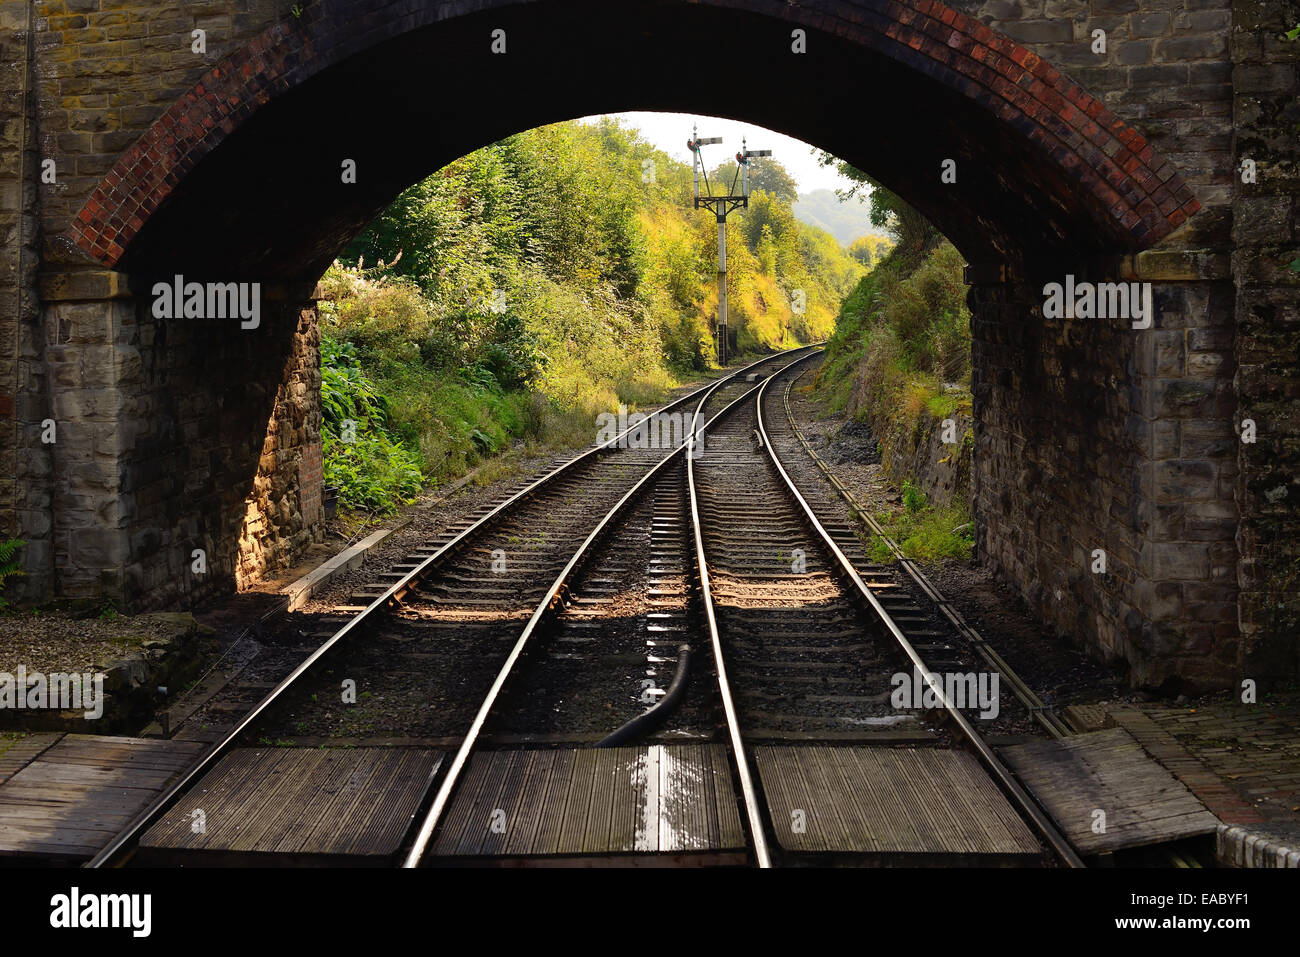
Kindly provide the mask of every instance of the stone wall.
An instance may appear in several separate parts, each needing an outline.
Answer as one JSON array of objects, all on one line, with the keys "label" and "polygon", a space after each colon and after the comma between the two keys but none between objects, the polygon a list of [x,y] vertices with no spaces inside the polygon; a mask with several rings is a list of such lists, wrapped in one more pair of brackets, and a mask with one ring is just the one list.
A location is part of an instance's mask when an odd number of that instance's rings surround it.
[{"label": "stone wall", "polygon": [[236,583],[241,588],[259,579],[268,570],[286,567],[311,542],[321,540],[322,502],[322,472],[320,332],[315,308],[302,309],[275,397],[274,410],[267,429],[252,490],[245,502],[245,517],[238,536]]},{"label": "stone wall", "polygon": [[[1204,209],[1150,252],[1125,260],[1064,260],[1028,271],[1011,270],[1009,283],[981,283],[972,290],[976,411],[975,497],[979,552],[1053,627],[1107,656],[1127,659],[1134,684],[1196,689],[1224,685],[1240,664],[1236,600],[1236,440],[1232,429],[1234,352],[1233,295],[1229,267],[1233,194],[1233,92],[1228,50],[1233,16],[1231,0],[969,0],[958,5],[1063,68],[1123,120],[1133,123],[1183,174]],[[1141,332],[1114,321],[1044,320],[1042,285],[1070,274],[1098,281],[1121,278],[1155,282],[1156,328]],[[1106,554],[1106,574],[1093,574],[1095,548]],[[1105,31],[1105,52],[1093,50],[1096,30]],[[977,264],[976,278],[994,272]]]},{"label": "stone wall", "polygon": [[[1236,476],[1232,383],[1221,374],[1231,336],[1231,287],[1219,281],[1181,282],[1154,279],[1155,264],[1136,274],[1153,283],[1158,316],[1155,330],[1132,330],[1125,321],[1042,317],[1042,280],[977,285],[971,290],[976,429],[974,489],[979,557],[1018,589],[1052,627],[1130,665],[1133,684],[1194,690],[1222,686],[1237,666],[1235,510],[1231,499]],[[1105,573],[1095,572],[1096,550],[1105,552]]]},{"label": "stone wall", "polygon": [[[952,5],[1000,30],[1066,72],[1120,118],[1138,127],[1153,147],[1178,168],[1203,207],[1183,231],[1166,241],[1177,249],[1226,243],[1232,197],[1232,70],[1228,52],[1232,29],[1232,0],[953,0]],[[1105,30],[1105,53],[1093,52],[1095,30]]]},{"label": "stone wall", "polygon": [[[85,257],[62,238],[73,215],[119,154],[211,65],[285,14],[288,2],[129,3],[118,0],[0,0],[0,234],[4,241],[0,277],[0,497],[0,535],[23,536],[27,577],[10,580],[8,593],[19,600],[101,596],[135,608],[168,607],[252,581],[268,568],[285,566],[320,532],[319,335],[312,310],[281,303],[281,320],[253,341],[154,322],[132,296],[129,276],[84,267]],[[190,49],[194,28],[206,30],[207,52]],[[206,552],[207,573],[191,573],[195,548]],[[55,442],[42,441],[46,420],[54,421]],[[54,160],[52,183],[42,176],[44,160]]]},{"label": "stone wall", "polygon": [[50,415],[42,355],[41,310],[35,282],[40,260],[39,196],[36,186],[39,160],[35,86],[37,81],[31,4],[19,0],[0,0],[0,318],[0,537],[23,537],[28,543],[21,553],[28,576],[9,580],[8,593],[19,600],[47,591],[53,573],[51,540],[52,504],[49,478],[51,466],[50,447],[40,441],[41,423]]},{"label": "stone wall", "polygon": [[1252,420],[1259,434],[1256,444],[1238,443],[1240,479],[1234,491],[1242,519],[1236,540],[1242,559],[1239,571],[1243,675],[1255,677],[1300,673],[1300,227],[1300,85],[1300,41],[1286,41],[1281,35],[1300,23],[1300,3],[1284,0],[1256,0],[1234,4],[1233,72],[1235,139],[1234,167],[1249,159],[1256,164],[1256,182],[1235,176],[1232,269],[1236,292],[1238,426]]},{"label": "stone wall", "polygon": [[180,605],[251,582],[269,568],[286,567],[320,532],[320,411],[319,330],[314,306],[305,307],[302,289],[263,296],[259,328],[243,330],[237,320],[155,319],[149,289],[133,288],[125,276],[99,269],[45,274],[41,288],[47,323],[46,355],[54,390],[53,416],[58,430],[53,452],[54,525],[52,535],[57,595],[66,598],[102,596],[136,609]]},{"label": "stone wall", "polygon": [[[866,419],[880,446],[882,467],[894,485],[901,487],[904,481],[911,481],[924,493],[929,504],[943,508],[956,500],[963,500],[973,509],[972,463],[974,419],[968,411],[955,411],[948,417],[936,417],[923,410],[912,425],[904,410],[879,408]],[[951,418],[956,444],[944,443],[944,418]]]},{"label": "stone wall", "polygon": [[[121,154],[208,69],[289,12],[293,0],[34,0],[38,69],[36,91],[40,110],[40,155],[58,160],[58,187],[43,190],[44,254],[48,263],[81,261],[60,239],[87,196]],[[205,30],[205,51],[194,52],[194,29]]]},{"label": "stone wall", "polygon": [[[1179,165],[1205,209],[1186,226],[1126,267],[1102,269],[1100,274],[1156,280],[1160,327],[1150,337],[1096,344],[1091,355],[1075,354],[1060,329],[1024,327],[1041,321],[1037,288],[977,291],[976,364],[988,405],[976,405],[985,433],[977,504],[990,524],[980,534],[990,560],[1050,621],[1135,665],[1134,680],[1155,685],[1176,675],[1194,684],[1225,684],[1233,673],[1277,681],[1300,671],[1300,487],[1300,414],[1296,413],[1298,351],[1296,246],[1297,47],[1280,36],[1300,19],[1300,5],[1282,0],[1095,0],[1086,6],[1042,0],[973,2],[957,4],[1060,65]],[[1047,371],[1043,350],[1068,356],[1071,364],[1112,360],[1116,387],[1142,379],[1135,401],[1117,400],[1134,419],[1124,435],[1070,434],[1071,449],[1097,443],[1095,450],[1128,474],[1149,508],[1145,516],[1117,507],[1120,563],[1109,581],[1079,574],[1081,542],[1106,537],[1102,524],[1076,517],[1073,539],[1025,541],[995,483],[1015,479],[1017,457],[1050,438],[1022,409],[1042,396],[1015,380],[1014,361]],[[1106,477],[1080,462],[1088,479],[1052,503],[1060,516],[1105,509],[1113,493]],[[1107,31],[1107,55],[1093,54],[1086,41],[1098,27]],[[1260,440],[1252,446],[1238,439],[1241,420],[1255,420]],[[1241,161],[1252,156],[1258,164],[1257,183],[1242,183]],[[1045,467],[1040,452],[1028,455],[1028,476]],[[993,360],[999,349],[1013,349],[1014,362]],[[999,395],[999,376],[1017,386]],[[1132,542],[1145,542],[1133,565]]]}]

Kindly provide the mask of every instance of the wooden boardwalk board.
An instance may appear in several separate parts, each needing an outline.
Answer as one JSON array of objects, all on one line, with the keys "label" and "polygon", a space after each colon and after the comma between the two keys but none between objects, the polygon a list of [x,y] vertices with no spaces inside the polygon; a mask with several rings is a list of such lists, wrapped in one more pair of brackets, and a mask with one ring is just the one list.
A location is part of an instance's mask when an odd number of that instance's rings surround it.
[{"label": "wooden boardwalk board", "polygon": [[911,749],[878,747],[770,746],[755,748],[755,758],[776,838],[786,852],[805,854],[853,854],[920,862],[946,863],[961,860],[971,863],[1024,862],[1042,856],[1041,844],[974,758],[964,752],[929,748]]},{"label": "wooden boardwalk board", "polygon": [[173,777],[196,761],[205,746],[193,743],[67,733],[48,745],[0,786],[0,856],[31,857],[72,861],[88,860],[163,790]]},{"label": "wooden boardwalk board", "polygon": [[437,833],[432,852],[440,857],[557,858],[681,855],[742,851],[746,846],[724,746],[714,744],[593,749],[534,750],[481,752],[474,754],[462,784]]},{"label": "wooden boardwalk board", "polygon": [[[1101,854],[1215,832],[1220,821],[1181,782],[1148,755],[1128,731],[1119,728],[1088,733],[1058,741],[1037,741],[1003,748],[1001,756],[1052,817],[1078,852],[1084,855]],[[1094,832],[1097,809],[1105,813],[1103,833]]]},{"label": "wooden boardwalk board", "polygon": [[64,736],[64,732],[45,732],[17,733],[16,740],[9,740],[15,733],[7,732],[0,736],[0,784],[2,784]]},{"label": "wooden boardwalk board", "polygon": [[395,856],[416,811],[445,755],[432,749],[380,748],[334,749],[317,748],[241,748],[230,752],[141,837],[139,859],[155,863],[230,864],[385,863]]}]

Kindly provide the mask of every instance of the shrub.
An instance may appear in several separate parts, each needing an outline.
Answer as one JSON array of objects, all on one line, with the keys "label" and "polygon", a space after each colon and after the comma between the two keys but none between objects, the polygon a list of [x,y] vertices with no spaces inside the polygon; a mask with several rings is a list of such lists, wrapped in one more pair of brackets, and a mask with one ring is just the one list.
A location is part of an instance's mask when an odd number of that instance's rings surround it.
[{"label": "shrub", "polygon": [[387,402],[363,371],[355,347],[350,343],[341,343],[323,335],[321,346],[322,378],[322,407],[323,427],[336,435],[340,435],[345,421],[352,420],[360,427],[372,422],[382,427],[387,421]]},{"label": "shrub", "polygon": [[926,496],[918,487],[908,480],[904,480],[902,488],[902,496],[905,509],[909,514],[916,514],[926,507]]},{"label": "shrub", "polygon": [[[944,382],[969,386],[971,338],[960,252],[945,241],[909,275],[902,274],[894,260],[886,260],[864,278],[842,304],[836,328],[828,343],[827,356],[818,378],[828,410],[850,413],[892,411],[902,403],[911,423],[934,395],[942,394]],[[857,394],[853,392],[855,382],[865,383]]]},{"label": "shrub", "polygon": [[339,487],[339,500],[352,507],[366,509],[382,514],[392,513],[398,503],[409,503],[423,488],[424,478],[415,453],[391,439],[383,431],[367,431],[358,434],[356,441],[347,443],[327,432],[323,436],[325,484]]}]

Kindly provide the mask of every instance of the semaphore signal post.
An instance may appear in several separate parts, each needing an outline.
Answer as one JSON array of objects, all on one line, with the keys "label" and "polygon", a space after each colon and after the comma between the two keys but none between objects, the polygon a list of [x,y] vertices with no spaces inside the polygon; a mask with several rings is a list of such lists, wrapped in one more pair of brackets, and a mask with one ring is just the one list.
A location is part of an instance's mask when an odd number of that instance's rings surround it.
[{"label": "semaphore signal post", "polygon": [[[694,208],[708,208],[715,214],[718,226],[718,316],[716,332],[718,362],[724,366],[728,360],[728,326],[726,232],[726,220],[730,212],[748,206],[749,190],[748,178],[749,162],[752,157],[772,156],[770,150],[748,150],[742,137],[742,150],[736,154],[737,168],[736,175],[726,195],[713,195],[702,159],[701,146],[721,144],[722,137],[699,138],[697,128],[693,128],[692,136],[688,141],[688,147],[693,155],[694,179]],[[737,177],[741,180],[741,191],[737,194],[735,190]],[[705,187],[704,195],[699,191],[702,173]]]}]

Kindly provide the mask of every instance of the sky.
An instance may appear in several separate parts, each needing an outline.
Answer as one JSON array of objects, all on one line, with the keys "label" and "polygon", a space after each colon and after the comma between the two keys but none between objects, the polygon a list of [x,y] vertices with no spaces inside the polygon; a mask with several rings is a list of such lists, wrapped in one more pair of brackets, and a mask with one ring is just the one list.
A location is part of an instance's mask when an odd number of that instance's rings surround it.
[{"label": "sky", "polygon": [[[686,147],[693,125],[698,125],[700,137],[723,136],[723,144],[703,147],[703,155],[707,166],[711,169],[740,150],[742,135],[747,137],[749,149],[771,149],[775,160],[779,161],[797,182],[801,193],[822,189],[847,188],[853,184],[830,167],[820,166],[810,145],[785,135],[743,122],[713,117],[677,113],[625,112],[611,115],[638,129],[648,142],[684,163],[690,164],[690,154]],[[585,117],[584,122],[594,121],[598,117]]]}]

